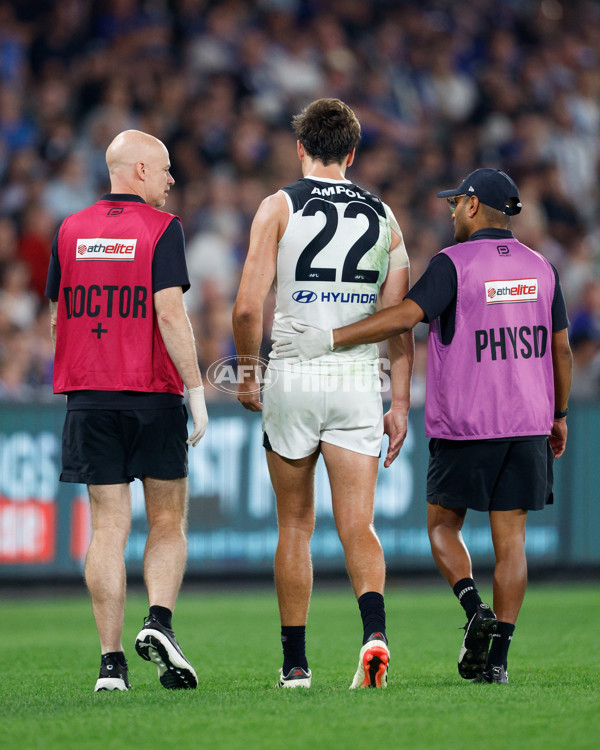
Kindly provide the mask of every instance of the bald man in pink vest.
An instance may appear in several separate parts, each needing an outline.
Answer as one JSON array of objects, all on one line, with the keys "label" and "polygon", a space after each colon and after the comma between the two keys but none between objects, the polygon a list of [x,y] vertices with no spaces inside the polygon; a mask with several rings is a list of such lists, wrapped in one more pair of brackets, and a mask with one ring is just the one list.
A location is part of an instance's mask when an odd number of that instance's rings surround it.
[{"label": "bald man in pink vest", "polygon": [[[553,461],[563,454],[567,437],[566,415],[573,366],[567,331],[569,324],[557,272],[543,256],[519,242],[508,228],[510,217],[521,212],[520,192],[511,177],[498,169],[477,169],[456,188],[437,193],[447,199],[453,218],[456,244],[439,252],[401,303],[354,324],[331,331],[298,326],[298,336],[275,343],[276,355],[298,361],[313,358],[338,347],[381,341],[410,329],[422,321],[429,324],[425,418],[426,434],[431,439],[427,486],[428,531],[434,560],[465,610],[467,621],[457,666],[461,677],[481,682],[507,684],[508,650],[526,589],[525,527],[528,512],[540,510],[552,501]],[[493,588],[493,610],[481,600],[474,582],[470,556],[461,532],[467,509],[488,512],[496,561]]]},{"label": "bald man in pink vest", "polygon": [[[55,347],[53,391],[67,395],[67,413],[64,426],[61,481],[87,483],[90,498],[93,533],[84,568],[101,646],[101,667],[94,691],[124,691],[130,688],[122,639],[126,584],[124,554],[131,523],[130,481],[142,479],[149,530],[144,555],[144,576],[151,608],[134,645],[141,657],[156,664],[161,685],[169,689],[197,687],[197,675],[181,650],[173,632],[171,618],[185,568],[187,554],[186,527],[188,488],[187,444],[195,446],[205,433],[208,420],[192,330],[182,299],[190,285],[186,268],[184,235],[179,218],[162,210],[173,184],[168,151],[161,141],[144,132],[130,130],[119,133],[107,148],[106,159],[112,190],[90,207],[65,218],[53,242],[46,292],[50,300],[52,336]],[[184,384],[187,389],[194,428],[188,439]]]}]

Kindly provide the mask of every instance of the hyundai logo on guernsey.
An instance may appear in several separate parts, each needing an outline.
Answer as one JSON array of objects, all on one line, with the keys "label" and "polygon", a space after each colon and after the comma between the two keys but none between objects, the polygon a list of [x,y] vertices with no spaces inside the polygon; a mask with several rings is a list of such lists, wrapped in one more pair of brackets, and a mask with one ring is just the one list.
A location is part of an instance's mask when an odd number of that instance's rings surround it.
[{"label": "hyundai logo on guernsey", "polygon": [[78,239],[76,245],[76,260],[101,260],[124,261],[134,261],[137,239],[125,239],[121,238],[117,239],[101,238],[88,238],[84,239]]},{"label": "hyundai logo on guernsey", "polygon": [[307,290],[299,290],[294,292],[292,296],[295,301],[299,303],[309,303],[313,302],[317,299],[317,295],[315,292]]},{"label": "hyundai logo on guernsey", "polygon": [[485,296],[487,304],[536,301],[538,297],[538,280],[535,278],[521,279],[490,281],[485,282]]},{"label": "hyundai logo on guernsey", "polygon": [[[356,303],[362,304],[375,303],[377,299],[377,294],[372,293],[330,292],[321,292],[320,297],[320,302],[349,303],[353,304]],[[314,292],[306,290],[300,290],[293,293],[292,298],[299,303],[310,303],[318,300],[318,295]]]}]

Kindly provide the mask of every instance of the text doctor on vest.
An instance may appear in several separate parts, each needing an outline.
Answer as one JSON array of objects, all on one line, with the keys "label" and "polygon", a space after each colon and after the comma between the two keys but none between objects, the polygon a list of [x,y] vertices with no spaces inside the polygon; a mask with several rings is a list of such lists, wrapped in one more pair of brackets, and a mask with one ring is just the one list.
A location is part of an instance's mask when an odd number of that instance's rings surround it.
[{"label": "text doctor on vest", "polygon": [[[90,207],[65,218],[53,243],[46,293],[50,299],[52,335],[55,348],[53,391],[67,395],[67,412],[64,426],[61,481],[87,483],[90,497],[93,533],[85,564],[85,578],[91,597],[102,653],[101,670],[94,690],[128,690],[127,665],[121,640],[126,586],[124,552],[131,524],[130,483],[136,478],[142,479],[149,528],[144,557],[144,574],[151,611],[135,644],[142,658],[156,662],[161,683],[165,688],[196,688],[196,674],[179,649],[171,628],[171,616],[183,576],[187,555],[186,527],[188,486],[187,443],[196,446],[205,433],[208,420],[192,328],[183,303],[183,293],[189,289],[183,230],[179,218],[162,210],[173,184],[168,151],[158,138],[132,129],[119,134],[108,147],[106,157],[112,191]],[[193,429],[188,439],[184,384],[188,390]]]},{"label": "text doctor on vest", "polygon": [[[448,200],[453,217],[456,244],[435,255],[428,268],[399,305],[390,307],[354,324],[328,332],[296,325],[299,335],[275,343],[276,356],[300,360],[311,359],[339,347],[382,341],[412,328],[420,321],[429,323],[425,417],[426,435],[431,438],[427,488],[429,536],[434,560],[454,590],[467,615],[466,635],[459,654],[458,669],[461,676],[487,682],[507,683],[507,653],[526,588],[527,572],[524,546],[527,511],[541,509],[552,500],[552,461],[564,452],[567,436],[567,404],[571,382],[572,358],[567,334],[568,320],[557,272],[543,256],[518,242],[508,228],[510,217],[521,211],[519,192],[511,177],[496,169],[478,169],[466,177],[459,187],[437,193]],[[494,581],[494,612],[480,599],[473,580],[470,557],[460,534],[467,508],[489,512],[496,562]]]}]

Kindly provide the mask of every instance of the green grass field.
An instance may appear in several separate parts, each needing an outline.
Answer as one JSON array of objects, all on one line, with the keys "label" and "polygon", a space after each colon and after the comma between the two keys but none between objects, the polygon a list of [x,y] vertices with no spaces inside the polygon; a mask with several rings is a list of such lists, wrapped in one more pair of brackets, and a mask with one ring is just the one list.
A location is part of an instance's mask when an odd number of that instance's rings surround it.
[{"label": "green grass field", "polygon": [[509,686],[473,684],[460,679],[455,666],[465,620],[449,588],[441,586],[387,590],[386,607],[392,657],[388,690],[347,690],[356,666],[361,637],[360,616],[349,588],[315,588],[308,628],[308,657],[314,676],[311,690],[273,690],[281,663],[276,597],[272,591],[183,591],[173,622],[181,645],[198,673],[200,684],[196,691],[166,691],[158,683],[155,666],[138,658],[132,645],[146,611],[145,599],[139,594],[129,596],[124,637],[134,690],[127,693],[92,693],[100,658],[90,604],[86,596],[14,600],[2,597],[2,678],[0,682],[0,747],[4,750],[141,748],[145,750],[199,748],[312,750],[368,748],[457,749],[535,748],[570,750],[600,747],[600,591],[597,585],[530,586],[509,657]]}]

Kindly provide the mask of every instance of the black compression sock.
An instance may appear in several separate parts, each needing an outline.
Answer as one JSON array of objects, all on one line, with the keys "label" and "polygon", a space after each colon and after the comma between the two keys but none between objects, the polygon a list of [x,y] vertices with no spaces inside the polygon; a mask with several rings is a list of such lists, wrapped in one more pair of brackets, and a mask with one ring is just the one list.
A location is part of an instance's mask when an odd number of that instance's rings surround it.
[{"label": "black compression sock", "polygon": [[383,595],[377,592],[366,592],[358,598],[358,603],[363,623],[363,645],[367,642],[368,638],[374,633],[380,633],[382,637],[381,639],[387,643],[384,599]]},{"label": "black compression sock", "polygon": [[299,667],[308,671],[308,664],[305,652],[305,636],[306,626],[281,626],[281,637],[284,659],[282,675],[286,676],[293,667]]},{"label": "black compression sock", "polygon": [[473,578],[463,578],[456,583],[453,587],[454,592],[459,601],[466,613],[468,621],[470,620],[476,612],[478,604],[482,602],[474,582]]},{"label": "black compression sock", "polygon": [[499,621],[497,624],[497,631],[493,634],[491,644],[487,659],[487,664],[495,666],[503,666],[505,670],[507,667],[507,656],[508,652],[515,628],[514,624]]},{"label": "black compression sock", "polygon": [[149,614],[154,616],[159,623],[165,628],[172,629],[172,611],[165,607],[154,605],[149,608]]}]

